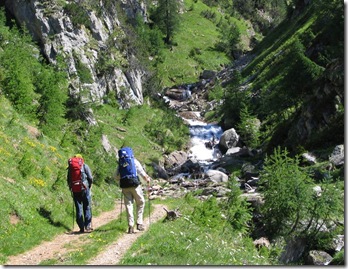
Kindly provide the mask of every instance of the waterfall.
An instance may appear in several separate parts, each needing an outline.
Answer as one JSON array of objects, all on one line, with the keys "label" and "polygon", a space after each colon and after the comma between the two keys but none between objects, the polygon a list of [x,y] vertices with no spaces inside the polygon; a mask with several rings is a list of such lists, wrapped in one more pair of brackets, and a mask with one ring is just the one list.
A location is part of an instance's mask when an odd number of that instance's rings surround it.
[{"label": "waterfall", "polygon": [[[201,120],[201,113],[198,111],[188,111],[193,117],[187,118],[181,115],[181,118],[189,125],[190,143],[188,154],[188,158],[194,162],[199,164],[203,173],[210,169],[212,163],[219,159],[222,155],[218,147],[219,141],[223,133],[222,127],[215,123],[207,123]],[[173,89],[173,91],[168,93],[169,96],[164,95],[163,98],[165,102],[169,107],[179,111],[183,107],[186,102],[190,102],[191,98],[191,85],[186,85],[186,87],[182,87],[179,89]],[[189,176],[186,174],[179,174],[174,177]],[[173,95],[177,97],[177,101],[172,99]],[[185,109],[180,112],[187,111],[186,109]]]},{"label": "waterfall", "polygon": [[[189,157],[201,162],[205,161],[209,162],[210,161],[214,161],[218,159],[220,152],[216,146],[223,132],[220,126],[216,124],[208,124],[200,121],[194,120],[188,120],[189,124],[190,136],[190,140],[191,144]],[[212,147],[210,148],[207,143],[211,143]]]}]

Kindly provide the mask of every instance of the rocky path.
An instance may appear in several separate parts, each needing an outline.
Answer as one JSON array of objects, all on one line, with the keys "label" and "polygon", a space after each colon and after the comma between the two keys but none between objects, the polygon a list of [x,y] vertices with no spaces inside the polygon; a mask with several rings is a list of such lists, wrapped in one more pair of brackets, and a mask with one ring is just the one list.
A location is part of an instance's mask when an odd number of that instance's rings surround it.
[{"label": "rocky path", "polygon": [[[116,241],[110,245],[101,253],[99,255],[88,262],[87,265],[114,265],[118,264],[122,257],[128,250],[140,235],[144,233],[149,227],[149,223],[150,223],[148,218],[144,218],[145,231],[140,232],[135,229],[136,232],[133,234],[125,234]],[[164,216],[163,205],[154,205],[154,210],[151,214],[151,223],[159,220]]]},{"label": "rocky path", "polygon": [[[70,248],[73,245],[79,246],[78,242],[84,239],[84,237],[88,236],[88,233],[82,234],[77,234],[78,228],[76,224],[75,227],[76,231],[58,235],[51,241],[46,241],[30,250],[15,256],[10,257],[5,265],[38,265],[43,261],[51,259],[63,258],[67,253],[75,250]],[[114,242],[96,257],[91,260],[88,264],[95,265],[114,265],[118,263],[124,254],[136,240],[140,236],[148,229],[149,221],[148,217],[144,219],[145,231],[141,232],[138,231],[133,234],[126,234],[122,236],[116,241]],[[113,210],[103,213],[97,217],[93,217],[93,225],[94,229],[104,225],[118,217],[120,213],[120,207],[116,205],[120,203],[117,201]],[[151,218],[150,223],[155,222],[165,215],[161,205],[154,205],[154,210],[151,214]],[[68,249],[67,246],[71,246]]]}]

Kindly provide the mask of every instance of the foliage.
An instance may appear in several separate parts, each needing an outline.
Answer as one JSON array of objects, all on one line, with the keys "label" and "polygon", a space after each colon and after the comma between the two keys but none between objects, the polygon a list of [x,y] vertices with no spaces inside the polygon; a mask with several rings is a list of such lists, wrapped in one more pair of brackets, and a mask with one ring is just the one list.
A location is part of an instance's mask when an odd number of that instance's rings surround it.
[{"label": "foliage", "polygon": [[[324,1],[320,5],[312,3],[301,7],[300,11],[280,24],[256,46],[253,52],[256,56],[242,71],[244,95],[241,99],[248,104],[248,109],[254,113],[256,118],[262,121],[260,132],[261,145],[265,150],[271,152],[277,145],[282,145],[296,151],[296,147],[302,146],[312,150],[323,145],[331,146],[342,142],[343,120],[340,107],[343,101],[343,62],[338,62],[338,59],[343,59],[343,11],[342,4],[337,1]],[[228,89],[226,96],[224,110],[225,110],[223,122],[235,123],[239,121],[238,116],[241,108],[237,100],[231,97]],[[305,133],[299,130],[303,120],[310,114],[312,124],[316,126],[316,131]],[[341,135],[335,136],[329,135],[334,130]],[[325,113],[325,124],[321,124],[322,120]],[[328,90],[323,90],[325,84]],[[334,28],[332,23],[338,24]],[[235,85],[230,87],[239,88]],[[338,90],[333,90],[335,86]]]},{"label": "foliage", "polygon": [[182,124],[182,119],[178,117],[169,110],[165,118],[155,117],[151,118],[148,124],[146,124],[145,129],[149,136],[164,148],[165,152],[168,153],[183,147],[186,143],[186,139],[182,139],[188,136],[188,127]]},{"label": "foliage", "polygon": [[[161,89],[172,86],[173,84],[190,83],[197,80],[197,78],[203,70],[220,70],[221,66],[226,64],[230,61],[224,52],[219,51],[214,47],[219,33],[216,24],[210,20],[202,17],[201,12],[207,10],[207,6],[200,1],[185,0],[182,8],[183,12],[179,14],[180,18],[180,26],[175,33],[173,41],[177,45],[169,47],[163,47],[163,41],[159,40],[158,25],[155,23],[150,25],[150,29],[154,36],[155,44],[157,43],[161,46],[152,62],[157,76],[159,78]],[[199,53],[191,54],[194,48],[199,49]],[[214,11],[218,16],[217,20],[220,20],[221,13]],[[148,49],[151,51],[155,51],[155,49]]]},{"label": "foliage", "polygon": [[87,8],[80,4],[82,3],[69,2],[63,7],[66,13],[68,14],[72,21],[75,27],[79,27],[82,25],[86,26],[87,28],[91,29],[91,23],[86,9]]},{"label": "foliage", "polygon": [[215,197],[210,197],[202,203],[195,206],[192,213],[192,221],[197,225],[199,225],[208,228],[215,228],[221,225],[222,219],[222,217],[220,211],[221,211],[219,206]]},{"label": "foliage", "polygon": [[83,63],[76,52],[74,52],[73,55],[77,72],[77,74],[81,82],[82,83],[86,83],[88,84],[93,83],[93,78],[89,68],[87,67],[85,63]]},{"label": "foliage", "polygon": [[259,122],[257,118],[249,113],[247,105],[244,103],[241,105],[243,106],[240,111],[240,121],[238,125],[237,126],[237,131],[240,135],[243,142],[248,146],[254,148],[258,147],[259,143],[260,130]]},{"label": "foliage", "polygon": [[67,80],[64,73],[56,68],[54,68],[47,66],[46,68],[41,70],[41,71],[38,75],[38,80],[36,84],[38,92],[41,94],[39,101],[40,105],[37,111],[37,115],[39,122],[39,127],[48,135],[55,136],[61,129],[66,122],[64,118],[66,112],[65,103],[67,99]]},{"label": "foliage", "polygon": [[209,198],[205,201],[200,201],[188,193],[186,196],[180,199],[167,199],[161,202],[169,205],[173,208],[179,208],[183,216],[173,221],[160,222],[152,223],[148,231],[138,239],[137,244],[133,244],[122,260],[119,265],[136,265],[168,266],[172,265],[179,266],[186,266],[249,265],[257,264],[260,265],[266,265],[270,263],[267,257],[259,255],[250,238],[238,236],[238,232],[231,229],[224,230],[225,224],[220,213],[218,204],[216,198]]},{"label": "foliage", "polygon": [[233,71],[232,76],[231,82],[229,84],[225,89],[224,103],[220,110],[220,113],[224,115],[224,118],[229,120],[231,123],[233,125],[239,121],[239,117],[240,111],[242,108],[242,104],[247,102],[248,98],[248,93],[247,91],[243,91],[239,89],[239,86],[242,80],[242,77],[239,71]]},{"label": "foliage", "polygon": [[235,59],[234,52],[237,50],[241,50],[241,33],[239,28],[234,22],[230,22],[226,23],[220,22],[218,26],[220,31],[219,42],[217,42],[216,47],[217,49],[226,53],[231,59]]},{"label": "foliage", "polygon": [[88,102],[83,102],[83,98],[85,93],[84,91],[80,91],[76,96],[71,94],[70,93],[66,102],[66,117],[72,121],[76,120],[80,120],[84,121],[89,117],[91,116],[91,104]]},{"label": "foliage", "polygon": [[266,158],[265,165],[260,178],[261,190],[263,194],[265,202],[261,209],[263,215],[263,219],[268,235],[272,237],[283,236],[294,236],[297,234],[305,234],[313,242],[323,226],[331,227],[330,223],[338,221],[337,217],[343,214],[343,205],[341,197],[341,191],[333,184],[322,183],[322,191],[320,194],[316,193],[313,188],[313,179],[299,167],[299,157],[289,158],[287,150],[282,151],[279,147],[274,150],[274,154]]},{"label": "foliage", "polygon": [[330,263],[330,265],[344,265],[345,263],[345,252],[346,251],[342,250],[336,254],[335,255],[333,258],[333,259]]},{"label": "foliage", "polygon": [[228,199],[227,204],[225,209],[227,213],[227,220],[230,225],[234,231],[238,231],[242,234],[246,234],[250,229],[250,222],[252,217],[252,213],[248,204],[246,200],[241,197],[242,192],[234,176],[232,176],[229,182],[229,189],[231,190],[228,195]]},{"label": "foliage", "polygon": [[165,37],[164,39],[166,44],[171,44],[171,42],[176,31],[179,26],[180,19],[179,14],[179,2],[177,1],[165,0],[159,0],[158,5],[153,15],[152,14],[152,19],[156,24],[160,30],[161,30]]},{"label": "foliage", "polygon": [[[1,94],[0,103],[2,110],[0,117],[0,164],[6,173],[1,176],[0,185],[3,191],[0,197],[3,220],[0,226],[1,230],[0,258],[2,265],[8,256],[18,254],[38,244],[44,240],[49,240],[58,234],[71,229],[73,211],[72,200],[66,184],[66,163],[68,158],[79,151],[91,168],[95,183],[93,194],[94,200],[93,215],[97,216],[100,212],[111,209],[114,205],[114,201],[118,194],[113,178],[116,158],[112,152],[106,152],[101,143],[102,135],[108,135],[112,145],[117,145],[123,138],[120,134],[115,136],[116,127],[123,126],[119,120],[125,111],[119,111],[113,106],[93,107],[98,126],[91,126],[85,121],[91,117],[92,103],[82,102],[85,93],[81,91],[77,96],[70,96],[67,101],[67,82],[63,66],[59,60],[55,67],[46,64],[39,55],[39,51],[25,31],[21,33],[14,25],[10,28],[6,26],[4,16],[1,12],[0,36],[1,56],[0,77]],[[135,122],[129,128],[129,136],[133,143],[140,160],[145,163],[149,158],[160,159],[160,147],[145,136],[143,131],[139,131],[146,122],[146,115],[157,115],[164,118],[165,112],[159,111],[155,112],[146,107],[128,115],[126,120]],[[177,135],[184,141],[185,135]],[[34,232],[40,229],[40,233]]]},{"label": "foliage", "polygon": [[312,200],[309,187],[310,178],[299,169],[297,158],[294,160],[287,156],[288,154],[287,150],[282,151],[278,148],[274,150],[274,154],[266,158],[265,165],[260,178],[261,190],[264,196],[265,203],[262,208],[263,217],[268,234],[273,236],[278,235],[285,235],[290,234],[295,231],[299,222],[307,217],[305,208],[310,202]]},{"label": "foliage", "polygon": [[[0,263],[5,263],[6,257],[20,253],[71,228],[72,202],[65,180],[67,158],[80,151],[90,166],[95,178],[93,213],[96,217],[100,212],[111,209],[118,194],[113,178],[116,157],[114,151],[116,146],[127,140],[131,141],[138,158],[147,165],[151,173],[150,161],[159,161],[164,153],[186,146],[188,131],[179,118],[165,110],[146,105],[119,111],[114,95],[110,94],[111,103],[98,107],[83,101],[84,91],[66,101],[67,85],[61,69],[44,64],[37,48],[25,31],[21,32],[14,26],[7,28],[3,12],[0,17],[0,103],[2,110],[0,117],[0,164],[6,174],[1,175],[0,213],[3,217],[0,238]],[[241,90],[242,75],[238,72],[234,74],[234,80],[226,89],[223,109],[219,113],[241,124],[251,117],[250,111],[259,113],[255,117],[263,119],[268,134],[273,134],[284,126],[283,117],[290,121],[307,97],[317,92],[313,85],[330,76],[343,77],[343,71],[329,72],[326,68],[335,59],[343,58],[344,36],[342,32],[344,19],[342,2],[325,0],[313,4],[314,8],[304,15],[285,22],[281,28],[275,29],[254,52],[259,52],[259,56],[242,72],[250,86],[249,90]],[[250,214],[244,200],[240,200],[240,190],[233,185],[226,207],[215,198],[199,201],[192,197],[173,201],[173,206],[180,205],[183,216],[174,222],[152,223],[150,231],[136,243],[121,263],[132,264],[196,265],[239,265],[272,264],[271,253],[257,252],[247,235]],[[189,6],[181,16],[183,25],[171,38],[172,44],[178,44],[170,50],[165,48],[158,25],[138,23],[134,29],[117,29],[112,36],[117,38],[120,50],[115,51],[116,44],[110,38],[107,50],[99,55],[99,74],[105,75],[115,67],[129,68],[127,57],[135,52],[145,58],[156,57],[151,72],[162,80],[149,83],[148,88],[160,89],[162,85],[193,81],[203,69],[218,69],[230,60],[214,46],[218,34],[216,22],[233,27],[224,44],[234,46],[239,34],[244,35],[241,25],[226,14],[236,14],[235,10],[229,9],[230,0],[206,1],[210,9],[200,1],[185,1]],[[336,232],[337,216],[343,216],[342,182],[335,178],[318,183],[323,188],[320,197],[313,192],[313,179],[299,167],[298,158],[292,159],[278,150],[273,157],[267,158],[265,171],[262,177],[266,200],[264,211],[265,222],[270,224],[268,232],[288,236],[304,233],[312,246],[324,246]],[[122,225],[114,221],[88,238],[93,243],[85,245],[64,260],[68,264],[84,264],[89,254],[94,255],[123,232]],[[73,24],[89,26],[86,17],[89,7],[66,2],[65,10],[73,17]],[[254,1],[257,8],[266,7],[269,13],[283,11],[283,3],[276,1]],[[90,83],[92,78],[88,68],[74,55],[81,83]],[[265,34],[267,22],[256,15],[255,20]],[[100,142],[106,136],[113,149],[107,152]],[[215,8],[218,2],[230,11],[223,16]],[[337,121],[343,122],[344,106],[341,102]],[[222,90],[217,88],[209,98],[221,98]],[[92,107],[96,124],[92,126],[85,121],[91,117]],[[248,8],[252,1],[233,1]],[[324,226],[330,229],[330,234],[321,233]],[[109,0],[104,2],[111,9],[114,3]],[[45,262],[49,264],[63,263],[56,260]],[[243,102],[248,103],[248,110],[243,110]],[[341,253],[336,262],[344,260]],[[116,58],[106,58],[110,52]],[[288,74],[282,74],[279,70],[285,70]],[[87,1],[91,6],[96,1]]]},{"label": "foliage", "polygon": [[218,85],[213,88],[214,89],[209,90],[208,95],[208,101],[218,100],[222,100],[224,96],[224,91],[222,87]]},{"label": "foliage", "polygon": [[283,20],[286,18],[288,6],[287,5],[288,1],[280,0],[273,1],[269,0],[260,0],[256,1],[250,0],[233,0],[233,8],[247,20],[251,20],[253,26],[256,31],[261,32],[265,35],[269,32],[268,31],[276,26]]},{"label": "foliage", "polygon": [[[16,28],[9,30],[4,24],[3,18],[0,28],[0,34],[2,37],[0,57],[2,73],[0,81],[3,91],[14,106],[17,111],[21,111],[27,118],[31,120],[35,119],[35,114],[38,104],[32,101],[37,99],[37,95],[34,83],[35,83],[35,74],[39,73],[40,66],[40,62],[36,60],[35,55],[39,54],[38,51],[33,45],[28,34],[26,33],[20,34],[19,30]],[[2,12],[0,16],[5,16]]]}]

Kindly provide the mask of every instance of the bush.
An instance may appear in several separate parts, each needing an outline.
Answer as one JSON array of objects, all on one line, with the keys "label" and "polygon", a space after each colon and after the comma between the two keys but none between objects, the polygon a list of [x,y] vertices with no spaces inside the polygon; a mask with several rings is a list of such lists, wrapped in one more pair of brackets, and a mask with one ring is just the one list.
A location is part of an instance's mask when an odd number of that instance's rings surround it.
[{"label": "bush", "polygon": [[259,121],[256,117],[253,116],[249,113],[248,108],[244,103],[243,106],[240,112],[240,121],[238,125],[237,126],[237,130],[240,134],[243,141],[245,143],[249,146],[255,148],[259,145],[260,130],[260,126]]},{"label": "bush", "polygon": [[313,190],[314,182],[310,175],[301,169],[299,165],[299,157],[290,158],[286,149],[282,151],[279,146],[270,157],[266,157],[264,169],[261,173],[260,182],[260,188],[264,197],[264,204],[261,208],[266,231],[270,238],[280,236],[295,236],[299,234],[312,240],[308,244],[321,240],[319,232],[324,226],[328,229],[334,229],[333,223],[338,223],[343,214],[343,207],[342,190],[330,180],[321,184],[322,193],[318,193]]},{"label": "bush", "polygon": [[239,187],[239,185],[236,181],[234,175],[232,179],[229,184],[229,187],[231,191],[228,196],[227,209],[226,207],[227,215],[227,219],[230,225],[232,226],[233,230],[237,231],[241,233],[246,233],[249,229],[249,222],[251,221],[252,215],[251,210],[248,206],[247,201],[243,198],[241,196],[242,193]]},{"label": "bush", "polygon": [[212,228],[218,227],[220,226],[222,221],[221,210],[219,206],[215,197],[211,197],[211,198],[196,206],[192,214],[192,221],[196,224],[202,226],[206,226]]}]

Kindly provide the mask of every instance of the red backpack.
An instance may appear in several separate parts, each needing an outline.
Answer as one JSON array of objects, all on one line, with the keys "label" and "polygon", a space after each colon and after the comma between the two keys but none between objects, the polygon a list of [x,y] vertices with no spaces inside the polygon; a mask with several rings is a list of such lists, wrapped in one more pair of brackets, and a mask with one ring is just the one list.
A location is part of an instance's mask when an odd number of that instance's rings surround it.
[{"label": "red backpack", "polygon": [[85,185],[84,185],[82,176],[83,176],[82,172],[82,168],[85,161],[81,158],[74,156],[68,160],[69,168],[68,166],[69,172],[70,187],[73,193],[74,192],[80,192],[85,189],[86,189]]}]

